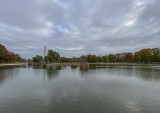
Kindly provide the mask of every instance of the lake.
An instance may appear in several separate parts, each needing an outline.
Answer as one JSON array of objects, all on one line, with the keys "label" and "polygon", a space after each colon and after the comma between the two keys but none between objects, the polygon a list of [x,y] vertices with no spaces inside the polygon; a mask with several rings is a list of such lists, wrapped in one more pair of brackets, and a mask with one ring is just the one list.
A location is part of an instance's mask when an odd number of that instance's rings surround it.
[{"label": "lake", "polygon": [[0,113],[160,113],[160,66],[126,66],[96,65],[92,65],[90,70],[80,70],[79,68],[73,69],[70,67],[62,67],[62,69],[55,69],[54,67],[50,67],[46,69],[34,69],[31,67],[18,67],[0,68]]}]

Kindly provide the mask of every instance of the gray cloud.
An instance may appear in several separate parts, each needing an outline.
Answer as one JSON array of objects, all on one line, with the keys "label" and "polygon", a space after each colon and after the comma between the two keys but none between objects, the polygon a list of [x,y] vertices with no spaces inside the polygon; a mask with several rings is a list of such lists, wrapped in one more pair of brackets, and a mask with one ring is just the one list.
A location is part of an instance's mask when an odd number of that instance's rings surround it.
[{"label": "gray cloud", "polygon": [[71,57],[74,56],[78,56],[86,54],[90,54],[103,55],[111,53],[126,52],[133,52],[140,49],[145,48],[159,47],[160,43],[159,41],[160,39],[160,14],[159,10],[160,6],[160,0],[93,0],[29,0],[16,0],[12,1],[8,0],[0,0],[0,43],[6,46],[9,50],[19,54],[23,57],[30,58],[37,54],[42,55],[43,53],[43,45],[46,45],[48,49],[52,49],[58,51],[63,56]]}]

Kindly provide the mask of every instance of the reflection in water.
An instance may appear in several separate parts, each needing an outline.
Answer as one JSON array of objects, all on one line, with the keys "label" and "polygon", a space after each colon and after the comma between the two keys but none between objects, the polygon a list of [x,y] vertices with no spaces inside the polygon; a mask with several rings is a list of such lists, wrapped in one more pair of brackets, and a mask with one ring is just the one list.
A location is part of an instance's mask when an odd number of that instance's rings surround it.
[{"label": "reflection in water", "polygon": [[71,69],[77,69],[77,66],[71,66]]},{"label": "reflection in water", "polygon": [[49,67],[45,70],[47,71],[47,75],[48,79],[52,79],[57,77],[61,69],[62,68],[56,67]]},{"label": "reflection in water", "polygon": [[43,81],[45,81],[45,70],[43,68]]},{"label": "reflection in water", "polygon": [[[17,73],[19,72],[14,70],[16,67],[17,69],[17,66],[8,66],[9,67],[5,66],[4,67],[0,67],[0,85],[4,83],[5,81],[6,80],[10,78],[11,78],[15,77],[13,76],[17,74],[13,74],[16,72]],[[19,65],[18,68],[19,67],[20,67]]]},{"label": "reflection in water", "polygon": [[93,65],[91,64],[89,65],[90,69],[95,70],[96,69],[96,65]]},{"label": "reflection in water", "polygon": [[136,72],[135,70],[136,76],[137,76],[146,81],[154,81],[152,80],[156,81],[160,81],[160,69],[148,68],[136,68]]},{"label": "reflection in water", "polygon": [[[158,66],[133,66],[135,65],[127,66],[114,65],[96,64],[92,64],[90,67],[97,70],[98,69],[102,69],[104,73],[107,69],[107,73],[111,73],[109,74],[114,75],[114,73],[120,75],[131,76],[135,76],[140,78],[146,81],[160,81],[160,67]],[[84,73],[83,71],[82,74]],[[106,70],[103,70],[104,69]]]},{"label": "reflection in water", "polygon": [[[44,67],[46,68],[34,66],[31,68],[35,69],[35,73],[38,74],[39,74],[40,69],[41,70],[43,74],[43,80],[44,82],[46,78],[46,74],[48,79],[52,79],[56,78],[59,74],[60,70],[62,69],[61,66],[54,66]],[[64,66],[63,68],[65,68]]]},{"label": "reflection in water", "polygon": [[88,75],[89,71],[90,70],[83,70],[79,69],[81,77],[86,77]]},{"label": "reflection in water", "polygon": [[[0,113],[36,113],[34,112],[43,113],[67,113],[86,113],[118,113],[137,113],[149,113],[153,112],[155,113],[159,113],[160,109],[160,81],[159,77],[160,73],[160,68],[136,66],[102,66],[98,65],[93,67],[93,69],[88,70],[72,69],[69,67],[60,70],[55,67],[48,67],[45,69],[21,68],[16,68],[10,69],[0,70],[0,75],[2,76],[3,85],[0,85]],[[144,80],[149,81],[153,80],[152,84],[142,81],[141,78]],[[14,79],[3,79],[4,78],[8,78],[14,76]],[[154,79],[158,80],[158,82],[154,82]],[[45,82],[42,81],[45,80]]]},{"label": "reflection in water", "polygon": [[116,68],[119,67],[115,65],[111,65],[99,64],[90,64],[90,67],[93,68],[97,69],[100,68]]}]

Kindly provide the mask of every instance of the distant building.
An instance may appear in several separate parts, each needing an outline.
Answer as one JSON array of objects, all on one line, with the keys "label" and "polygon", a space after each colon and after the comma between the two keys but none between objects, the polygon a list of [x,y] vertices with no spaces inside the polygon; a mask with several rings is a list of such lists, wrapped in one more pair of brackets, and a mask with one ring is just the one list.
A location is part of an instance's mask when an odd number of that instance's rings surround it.
[{"label": "distant building", "polygon": [[44,58],[46,55],[46,46],[44,44]]}]

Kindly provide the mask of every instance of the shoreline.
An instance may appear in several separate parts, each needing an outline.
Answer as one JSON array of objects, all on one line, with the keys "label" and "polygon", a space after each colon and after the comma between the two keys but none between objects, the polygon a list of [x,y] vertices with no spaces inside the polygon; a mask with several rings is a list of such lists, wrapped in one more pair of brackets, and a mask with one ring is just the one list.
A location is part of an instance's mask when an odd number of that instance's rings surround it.
[{"label": "shoreline", "polygon": [[[102,64],[107,65],[111,65],[126,66],[160,66],[160,64],[158,63],[151,63],[153,64],[149,63],[148,64],[140,63],[106,63],[102,62],[98,63],[99,62],[95,63],[87,63],[90,64],[95,64],[104,65]],[[45,65],[50,66],[56,66],[60,65],[61,66],[72,66],[70,65],[74,64],[78,66],[79,66],[82,64],[80,63],[50,63]],[[0,64],[0,67],[11,66],[20,66],[27,65],[27,63],[9,63],[7,64]]]},{"label": "shoreline", "polygon": [[[156,63],[151,63],[153,64],[149,63],[148,64],[140,63],[106,63],[102,62],[104,63],[101,62],[99,63],[87,63],[90,64],[100,64],[109,65],[113,65],[126,66],[144,66],[142,65],[147,66],[160,66],[160,64]],[[49,66],[59,66],[57,65],[64,66],[71,66],[72,64],[76,64],[78,66],[82,63],[50,63],[46,65]]]},{"label": "shoreline", "polygon": [[0,64],[0,67],[11,66],[22,66],[28,64],[26,63],[9,63],[7,64]]}]

